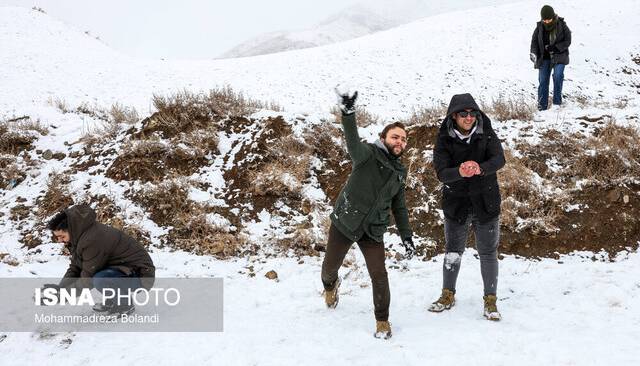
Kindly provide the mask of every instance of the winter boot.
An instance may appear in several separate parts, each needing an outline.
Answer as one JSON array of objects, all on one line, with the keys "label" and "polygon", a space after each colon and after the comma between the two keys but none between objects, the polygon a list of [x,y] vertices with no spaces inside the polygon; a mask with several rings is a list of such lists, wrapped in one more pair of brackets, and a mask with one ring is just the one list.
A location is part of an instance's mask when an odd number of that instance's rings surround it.
[{"label": "winter boot", "polygon": [[112,299],[107,299],[104,303],[104,304],[100,302],[95,304],[92,308],[93,310],[94,311],[99,313],[108,312],[114,307],[114,303]]},{"label": "winter boot", "polygon": [[501,314],[497,311],[496,300],[497,300],[496,295],[486,295],[483,297],[484,303],[484,317],[489,320],[496,321],[501,320]]},{"label": "winter boot", "polygon": [[339,292],[338,292],[341,282],[341,281],[340,277],[338,277],[334,284],[333,288],[329,290],[325,290],[324,292],[325,302],[327,307],[332,309],[337,307],[336,306],[338,305],[339,297]]},{"label": "winter boot", "polygon": [[442,289],[442,292],[440,298],[429,306],[428,311],[433,312],[441,312],[450,309],[455,303],[454,295],[454,291],[447,289]]},{"label": "winter boot", "polygon": [[392,337],[391,327],[390,323],[387,321],[376,321],[376,333],[375,331],[374,336],[375,338],[384,339],[388,339]]}]

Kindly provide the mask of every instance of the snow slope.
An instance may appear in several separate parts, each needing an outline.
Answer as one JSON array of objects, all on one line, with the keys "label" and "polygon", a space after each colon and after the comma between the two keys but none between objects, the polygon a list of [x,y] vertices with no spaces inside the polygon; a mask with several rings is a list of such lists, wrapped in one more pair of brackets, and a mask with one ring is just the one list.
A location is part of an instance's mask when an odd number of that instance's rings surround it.
[{"label": "snow slope", "polygon": [[[371,337],[374,326],[370,284],[362,255],[355,249],[347,256],[354,264],[341,269],[344,279],[339,307],[333,311],[324,308],[319,277],[321,258],[292,259],[251,257],[227,261],[153,248],[152,255],[161,277],[217,276],[225,279],[225,332],[212,334],[132,333],[0,333],[0,365],[59,363],[74,365],[123,364],[326,365],[438,364],[501,365],[637,365],[640,361],[636,335],[640,325],[639,252],[621,253],[611,263],[605,254],[582,253],[537,261],[508,256],[501,260],[499,308],[505,318],[498,324],[482,319],[482,288],[478,262],[472,249],[464,255],[455,309],[442,314],[427,313],[426,306],[440,294],[442,255],[431,261],[388,262],[392,297],[391,313],[394,335],[387,343]],[[62,114],[46,103],[50,99],[64,99],[73,107],[84,101],[107,107],[116,101],[136,107],[144,116],[150,109],[150,95],[187,88],[197,90],[228,84],[254,97],[277,101],[290,112],[305,111],[316,117],[325,113],[333,103],[332,87],[338,82],[349,82],[360,88],[364,105],[387,118],[409,113],[413,107],[449,99],[452,93],[466,91],[488,99],[501,93],[533,96],[536,76],[528,60],[528,44],[540,3],[529,1],[510,5],[444,14],[360,39],[319,48],[251,58],[192,62],[155,62],[134,60],[112,51],[99,42],[43,14],[16,8],[0,8],[0,118],[27,114],[59,129],[37,142],[37,148],[66,149],[63,142],[76,140],[93,121],[74,114]],[[580,2],[559,1],[553,5],[573,29],[572,64],[567,67],[566,93],[583,95],[593,101],[613,101],[620,97],[629,98],[629,107],[620,114],[638,114],[637,74],[625,75],[620,69],[631,64],[631,54],[638,54],[639,2],[629,0],[604,8],[592,0]],[[68,263],[56,244],[46,243],[29,252],[18,244],[19,232],[2,222],[0,250],[19,260],[16,267],[0,261],[0,277],[60,277]],[[20,194],[34,200],[49,172],[62,166],[53,160],[31,181],[35,186],[3,196],[3,200]],[[566,131],[578,129],[572,116],[589,113],[568,102]],[[500,133],[508,142],[522,132],[515,122],[502,124]],[[544,128],[564,117],[548,112]],[[277,270],[280,282],[264,279],[264,272]],[[114,194],[120,193],[118,184],[107,182]],[[488,19],[501,19],[499,28],[488,23]],[[88,176],[74,189],[81,189]]]},{"label": "snow slope", "polygon": [[357,3],[339,11],[310,28],[296,31],[282,31],[263,34],[245,41],[222,54],[221,58],[245,57],[280,52],[325,45],[348,40],[388,29],[426,17],[462,9],[467,9],[505,3],[514,1],[496,0],[472,1],[438,2],[419,0],[377,0]]},{"label": "snow slope", "polygon": [[252,38],[234,47],[221,55],[221,58],[231,58],[261,55],[293,50],[320,46],[348,40],[393,27],[399,24],[400,19],[394,19],[361,6],[356,5],[331,16],[313,27],[299,31],[286,31],[272,32]]},{"label": "snow slope", "polygon": [[[522,95],[533,100],[538,76],[528,60],[530,38],[539,14],[539,3],[533,1],[443,14],[369,36],[328,46],[250,58],[184,62],[138,61],[113,52],[96,40],[43,14],[18,8],[1,8],[0,41],[3,51],[0,56],[3,67],[0,73],[0,111],[9,112],[18,106],[39,105],[51,97],[63,97],[73,105],[96,101],[108,105],[118,100],[147,113],[151,94],[186,88],[198,90],[228,84],[256,98],[276,101],[288,110],[302,112],[325,111],[334,103],[333,87],[338,83],[352,84],[361,90],[361,104],[386,118],[410,113],[413,107],[448,100],[453,93],[467,91],[488,101],[497,94]],[[623,1],[614,7],[600,7],[598,2],[590,0],[582,2],[559,1],[554,7],[566,19],[573,32],[572,63],[566,68],[565,95],[581,95],[594,99],[614,100],[623,96],[636,97],[639,76],[621,73],[622,68],[631,64],[631,54],[640,52],[640,45],[634,34],[640,33],[640,19],[625,14],[640,14],[640,2]]]}]

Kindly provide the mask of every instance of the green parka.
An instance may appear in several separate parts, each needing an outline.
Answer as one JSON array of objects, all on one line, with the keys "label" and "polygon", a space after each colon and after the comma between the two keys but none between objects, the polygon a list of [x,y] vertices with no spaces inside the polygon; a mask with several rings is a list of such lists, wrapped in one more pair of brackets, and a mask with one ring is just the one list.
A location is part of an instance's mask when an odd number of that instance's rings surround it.
[{"label": "green parka", "polygon": [[403,239],[412,236],[405,200],[405,183],[407,176],[407,171],[398,158],[387,152],[386,147],[379,141],[374,144],[361,142],[357,130],[355,114],[342,116],[342,123],[348,151],[352,162],[352,171],[336,202],[330,218],[339,231],[351,240],[356,241],[366,234],[377,242],[381,242],[390,222],[390,212],[393,212],[397,229]]}]

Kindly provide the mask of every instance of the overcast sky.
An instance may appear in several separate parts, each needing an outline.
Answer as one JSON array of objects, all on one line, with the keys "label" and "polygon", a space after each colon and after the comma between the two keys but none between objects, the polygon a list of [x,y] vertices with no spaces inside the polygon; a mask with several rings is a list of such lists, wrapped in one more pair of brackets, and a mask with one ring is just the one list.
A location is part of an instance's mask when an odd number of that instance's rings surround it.
[{"label": "overcast sky", "polygon": [[[308,28],[336,12],[363,0],[223,0],[217,1],[195,0],[23,0],[0,0],[0,6],[40,7],[50,15],[71,24],[82,31],[89,31],[113,48],[135,57],[164,58],[213,58],[245,40],[263,33],[281,30],[296,30]],[[411,0],[445,4],[469,2],[469,0],[454,0],[439,2],[428,0]],[[395,0],[373,0],[393,8]],[[504,3],[508,0],[480,0],[476,3]]]}]

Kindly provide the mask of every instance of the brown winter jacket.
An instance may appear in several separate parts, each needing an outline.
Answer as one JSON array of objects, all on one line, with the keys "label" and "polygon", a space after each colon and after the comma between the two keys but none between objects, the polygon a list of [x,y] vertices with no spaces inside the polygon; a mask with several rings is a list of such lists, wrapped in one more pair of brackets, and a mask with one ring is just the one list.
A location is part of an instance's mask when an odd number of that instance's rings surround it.
[{"label": "brown winter jacket", "polygon": [[106,225],[96,222],[96,212],[87,205],[76,205],[65,210],[69,227],[71,250],[71,262],[69,267],[60,283],[60,287],[92,288],[92,277],[98,272],[107,268],[114,268],[120,270],[126,274],[141,277],[141,283],[146,289],[150,289],[154,283],[155,273],[155,268],[149,255],[145,249],[131,237],[121,231]]}]

